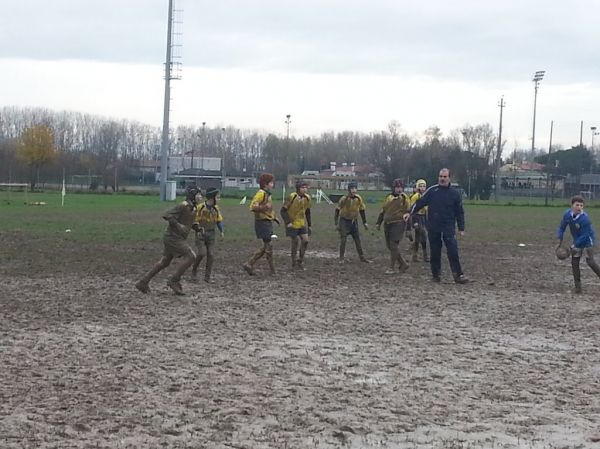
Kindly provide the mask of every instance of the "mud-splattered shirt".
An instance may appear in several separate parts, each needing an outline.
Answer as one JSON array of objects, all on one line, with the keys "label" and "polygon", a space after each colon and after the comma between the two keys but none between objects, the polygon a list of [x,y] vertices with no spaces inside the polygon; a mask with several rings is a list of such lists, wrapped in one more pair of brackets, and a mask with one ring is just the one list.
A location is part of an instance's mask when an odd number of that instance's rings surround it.
[{"label": "mud-splattered shirt", "polygon": [[193,203],[186,200],[178,204],[163,215],[163,217],[168,223],[164,233],[165,237],[180,239],[187,239],[193,223],[195,215],[195,207]]},{"label": "mud-splattered shirt", "polygon": [[410,198],[404,193],[397,195],[390,193],[384,199],[382,210],[383,216],[383,222],[388,223],[394,223],[404,221],[403,215],[409,211],[410,207]]},{"label": "mud-splattered shirt", "polygon": [[339,210],[339,217],[349,220],[354,220],[358,219],[360,211],[364,211],[366,208],[365,204],[361,196],[357,194],[353,196],[349,195],[345,195],[340,198],[337,205],[337,209]]}]

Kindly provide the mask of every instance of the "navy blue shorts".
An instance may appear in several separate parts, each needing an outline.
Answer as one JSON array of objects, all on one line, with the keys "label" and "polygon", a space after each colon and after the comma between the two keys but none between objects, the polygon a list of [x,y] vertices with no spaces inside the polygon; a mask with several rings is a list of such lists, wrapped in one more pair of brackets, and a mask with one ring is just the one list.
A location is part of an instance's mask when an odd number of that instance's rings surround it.
[{"label": "navy blue shorts", "polygon": [[255,220],[255,229],[256,237],[265,241],[271,241],[271,237],[273,234],[273,224],[272,220]]}]

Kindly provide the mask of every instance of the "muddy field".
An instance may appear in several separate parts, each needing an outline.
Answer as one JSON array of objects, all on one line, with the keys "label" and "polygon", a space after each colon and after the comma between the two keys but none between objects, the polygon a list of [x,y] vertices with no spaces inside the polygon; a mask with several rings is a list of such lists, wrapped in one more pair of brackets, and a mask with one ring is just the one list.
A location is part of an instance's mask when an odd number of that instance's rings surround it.
[{"label": "muddy field", "polygon": [[289,270],[286,239],[276,242],[277,276],[269,277],[263,262],[256,277],[246,276],[239,266],[257,245],[255,241],[221,243],[216,262],[216,284],[182,282],[188,295],[176,298],[164,284],[171,268],[154,279],[150,296],[133,290],[133,283],[160,256],[159,244],[82,245],[66,239],[34,238],[25,233],[5,232],[0,233],[0,448],[96,448],[592,448],[600,446],[600,284],[587,267],[583,267],[584,295],[572,295],[568,265],[554,260],[551,247],[531,237],[522,248],[510,241],[483,245],[477,237],[460,242],[465,273],[475,281],[463,287],[452,283],[445,263],[443,284],[431,284],[427,264],[414,262],[406,275],[383,275],[388,263],[378,237],[364,236],[373,264],[358,264],[353,246],[349,244],[349,264],[336,264],[335,242],[313,244],[309,251],[304,273]]}]

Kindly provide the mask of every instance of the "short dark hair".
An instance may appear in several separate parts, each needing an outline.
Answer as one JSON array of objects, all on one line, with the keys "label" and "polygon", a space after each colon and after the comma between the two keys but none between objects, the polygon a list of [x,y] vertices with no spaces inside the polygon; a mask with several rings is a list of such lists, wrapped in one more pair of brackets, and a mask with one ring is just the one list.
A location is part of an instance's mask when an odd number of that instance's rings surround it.
[{"label": "short dark hair", "polygon": [[580,195],[576,195],[571,198],[571,205],[572,205],[576,202],[585,203],[585,202],[584,198]]},{"label": "short dark hair", "polygon": [[262,173],[259,178],[259,185],[261,189],[262,189],[267,186],[270,182],[275,180],[274,176],[270,173]]}]

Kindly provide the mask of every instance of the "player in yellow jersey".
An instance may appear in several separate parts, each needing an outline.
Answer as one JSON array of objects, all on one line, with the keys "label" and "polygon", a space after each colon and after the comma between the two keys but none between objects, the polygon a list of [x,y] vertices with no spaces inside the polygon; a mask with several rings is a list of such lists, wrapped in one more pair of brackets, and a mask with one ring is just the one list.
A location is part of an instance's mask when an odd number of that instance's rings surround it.
[{"label": "player in yellow jersey", "polygon": [[259,179],[260,188],[254,196],[249,207],[254,214],[255,218],[255,231],[257,238],[262,240],[263,244],[261,248],[253,254],[251,258],[243,264],[243,268],[250,276],[255,274],[254,267],[255,263],[261,258],[265,256],[268,263],[271,275],[275,274],[272,243],[273,229],[273,221],[279,223],[276,217],[272,202],[271,190],[273,189],[275,180],[273,175],[269,173],[262,173]]},{"label": "player in yellow jersey", "polygon": [[338,202],[335,212],[334,219],[335,226],[340,235],[339,262],[344,263],[345,252],[347,236],[351,235],[355,243],[357,252],[361,261],[367,263],[371,262],[365,258],[359,234],[358,220],[359,214],[366,231],[368,227],[365,210],[366,206],[361,196],[357,194],[358,186],[356,182],[352,181],[348,183],[348,194],[341,197]]},{"label": "player in yellow jersey", "polygon": [[[412,261],[418,261],[418,256],[419,246],[422,246],[423,261],[429,262],[429,259],[427,251],[427,205],[411,217],[412,228],[414,229],[414,240],[412,243]],[[425,180],[419,179],[415,185],[415,192],[410,196],[411,207],[419,200],[427,189],[427,184]]]},{"label": "player in yellow jersey", "polygon": [[[286,235],[291,238],[291,249],[292,269],[296,268],[300,270],[304,270],[304,257],[308,245],[311,226],[311,216],[310,212],[311,198],[307,193],[308,187],[308,183],[304,181],[298,181],[296,184],[296,191],[290,194],[282,207],[280,212],[286,226]],[[298,248],[299,250],[299,257],[297,258]]]},{"label": "player in yellow jersey", "polygon": [[409,267],[400,252],[400,242],[406,232],[406,223],[403,217],[410,209],[411,204],[408,195],[404,193],[404,183],[399,179],[395,179],[392,183],[392,192],[384,198],[383,207],[376,224],[378,231],[384,223],[384,230],[386,245],[390,253],[390,267],[386,274],[396,274],[395,267],[396,262],[398,262],[400,273],[405,272]]},{"label": "player in yellow jersey", "polygon": [[195,241],[197,249],[196,257],[192,269],[192,278],[196,279],[198,268],[202,260],[206,257],[206,265],[204,277],[204,281],[208,283],[213,283],[211,276],[214,258],[214,249],[216,238],[216,230],[218,229],[222,239],[224,236],[223,217],[217,202],[217,197],[220,191],[215,188],[209,188],[205,194],[205,201],[197,206],[196,213],[192,227],[196,232]]}]

